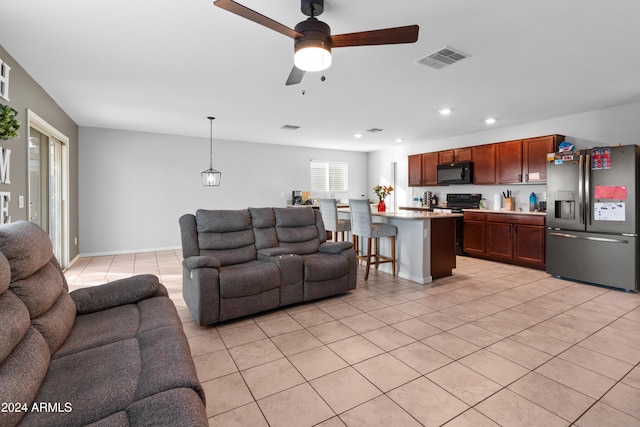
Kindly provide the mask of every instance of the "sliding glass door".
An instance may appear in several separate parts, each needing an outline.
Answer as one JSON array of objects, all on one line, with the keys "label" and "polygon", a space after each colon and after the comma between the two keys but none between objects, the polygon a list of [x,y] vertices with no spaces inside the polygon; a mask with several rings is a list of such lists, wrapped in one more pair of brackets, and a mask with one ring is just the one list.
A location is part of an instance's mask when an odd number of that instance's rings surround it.
[{"label": "sliding glass door", "polygon": [[35,115],[31,114],[29,133],[29,220],[37,224],[48,233],[52,242],[54,253],[64,269],[68,266],[67,181],[68,174],[67,157],[67,140],[54,129],[40,119],[32,120]]}]

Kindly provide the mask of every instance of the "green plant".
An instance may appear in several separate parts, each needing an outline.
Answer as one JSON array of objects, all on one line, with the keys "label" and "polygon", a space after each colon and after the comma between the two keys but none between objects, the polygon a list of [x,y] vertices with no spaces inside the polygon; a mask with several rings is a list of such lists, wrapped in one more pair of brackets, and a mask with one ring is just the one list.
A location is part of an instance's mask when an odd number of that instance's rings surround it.
[{"label": "green plant", "polygon": [[385,197],[390,194],[395,189],[391,186],[384,186],[376,185],[373,189],[380,201],[384,200]]},{"label": "green plant", "polygon": [[7,140],[15,138],[19,136],[18,130],[20,126],[20,121],[16,119],[17,111],[9,106],[0,104],[0,140]]}]

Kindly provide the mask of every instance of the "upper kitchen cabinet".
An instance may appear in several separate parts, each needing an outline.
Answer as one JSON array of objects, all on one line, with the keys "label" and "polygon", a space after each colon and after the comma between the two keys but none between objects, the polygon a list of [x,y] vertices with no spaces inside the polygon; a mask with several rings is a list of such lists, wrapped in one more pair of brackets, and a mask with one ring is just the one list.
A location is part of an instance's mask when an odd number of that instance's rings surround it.
[{"label": "upper kitchen cabinet", "polygon": [[523,174],[523,144],[522,140],[516,140],[496,144],[496,182],[500,184],[513,183],[518,183],[522,182]]},{"label": "upper kitchen cabinet", "polygon": [[473,146],[471,149],[473,161],[473,180],[474,184],[496,184],[496,144],[489,144],[487,145]]},{"label": "upper kitchen cabinet", "polygon": [[472,161],[472,150],[470,146],[466,148],[462,148],[442,151],[438,152],[439,158],[439,164],[446,164],[462,162],[468,162]]},{"label": "upper kitchen cabinet", "polygon": [[437,152],[426,153],[408,156],[408,186],[433,186],[437,185],[437,167],[439,158]]},{"label": "upper kitchen cabinet", "polygon": [[564,141],[564,136],[560,135],[550,135],[541,137],[527,139],[523,140],[523,164],[524,182],[529,183],[542,183],[546,182],[546,162],[547,154],[556,152],[560,143]]}]

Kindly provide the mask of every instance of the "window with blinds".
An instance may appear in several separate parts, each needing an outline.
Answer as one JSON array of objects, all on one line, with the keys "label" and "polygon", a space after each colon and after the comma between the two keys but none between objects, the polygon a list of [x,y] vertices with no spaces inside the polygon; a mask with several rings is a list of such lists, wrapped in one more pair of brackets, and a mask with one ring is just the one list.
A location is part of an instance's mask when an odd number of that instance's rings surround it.
[{"label": "window with blinds", "polygon": [[310,164],[311,180],[311,191],[329,191],[342,192],[347,191],[348,171],[348,165],[346,162],[326,161],[322,161],[312,160]]}]

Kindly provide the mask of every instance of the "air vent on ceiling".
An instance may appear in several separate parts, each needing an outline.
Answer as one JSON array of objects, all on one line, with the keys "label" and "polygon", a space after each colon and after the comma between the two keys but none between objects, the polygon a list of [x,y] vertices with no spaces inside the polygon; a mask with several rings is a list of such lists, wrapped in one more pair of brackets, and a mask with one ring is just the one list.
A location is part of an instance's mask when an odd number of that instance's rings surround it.
[{"label": "air vent on ceiling", "polygon": [[440,69],[446,66],[451,65],[464,59],[471,56],[456,49],[446,46],[437,51],[423,58],[416,61],[417,63],[437,69]]},{"label": "air vent on ceiling", "polygon": [[383,131],[383,129],[377,128],[370,128],[372,129],[368,129],[367,132],[374,133],[384,132]]},{"label": "air vent on ceiling", "polygon": [[300,128],[300,126],[292,125],[284,124],[286,125],[281,126],[281,129],[288,130],[292,130],[290,131],[296,130]]}]

